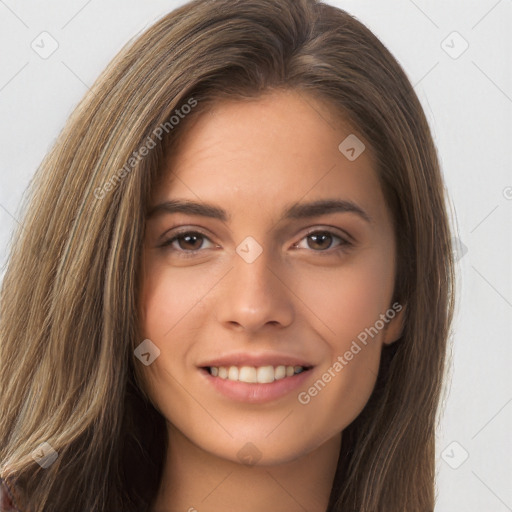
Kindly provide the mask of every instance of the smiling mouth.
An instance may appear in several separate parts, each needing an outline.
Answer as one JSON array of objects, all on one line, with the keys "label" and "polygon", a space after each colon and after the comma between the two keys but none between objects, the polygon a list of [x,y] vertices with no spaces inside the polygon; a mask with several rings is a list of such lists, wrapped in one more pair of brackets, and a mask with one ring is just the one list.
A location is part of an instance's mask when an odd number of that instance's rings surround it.
[{"label": "smiling mouth", "polygon": [[206,371],[212,376],[221,379],[239,382],[259,384],[267,384],[279,380],[288,379],[298,374],[311,370],[311,367],[284,365],[272,366],[268,365],[259,367],[249,366],[221,366],[217,367],[213,366],[203,367],[202,369]]}]

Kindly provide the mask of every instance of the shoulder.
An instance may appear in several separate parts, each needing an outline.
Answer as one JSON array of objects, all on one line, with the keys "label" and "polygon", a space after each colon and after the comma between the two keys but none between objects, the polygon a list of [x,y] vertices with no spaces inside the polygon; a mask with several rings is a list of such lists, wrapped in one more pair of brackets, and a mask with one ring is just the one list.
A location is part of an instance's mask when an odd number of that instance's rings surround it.
[{"label": "shoulder", "polygon": [[2,478],[0,478],[0,512],[21,512],[17,506],[17,499],[12,485]]}]

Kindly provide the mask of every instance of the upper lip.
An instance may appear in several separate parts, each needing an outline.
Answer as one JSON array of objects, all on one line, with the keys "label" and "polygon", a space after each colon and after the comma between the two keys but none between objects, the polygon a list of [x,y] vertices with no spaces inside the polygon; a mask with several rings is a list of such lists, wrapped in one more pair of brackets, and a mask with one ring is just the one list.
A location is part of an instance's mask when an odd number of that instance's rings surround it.
[{"label": "upper lip", "polygon": [[265,366],[278,366],[282,365],[287,366],[301,366],[307,368],[314,366],[313,364],[302,358],[288,354],[270,353],[253,354],[245,353],[234,353],[209,360],[197,366],[200,367],[222,367],[237,366],[237,367],[246,366],[258,367]]}]

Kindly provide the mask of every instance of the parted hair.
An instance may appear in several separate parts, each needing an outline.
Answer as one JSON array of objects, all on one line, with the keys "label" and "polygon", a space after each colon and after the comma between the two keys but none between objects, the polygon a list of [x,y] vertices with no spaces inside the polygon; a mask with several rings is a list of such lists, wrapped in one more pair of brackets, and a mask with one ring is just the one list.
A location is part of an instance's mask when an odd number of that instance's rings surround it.
[{"label": "parted hair", "polygon": [[[326,102],[335,114],[354,125],[376,155],[378,178],[393,220],[398,254],[394,299],[407,307],[401,339],[383,349],[376,387],[361,414],[345,430],[327,512],[432,512],[435,504],[435,433],[443,394],[447,349],[454,304],[454,272],[446,194],[433,137],[417,95],[399,63],[366,26],[342,10],[315,0],[194,0],[167,14],[119,52],[78,105],[31,181],[20,224],[13,237],[0,298],[0,475],[11,486],[19,510],[34,512],[148,512],[159,486],[167,447],[165,420],[149,401],[134,350],[142,340],[140,329],[141,260],[146,217],[153,186],[163,169],[163,163],[191,121],[219,102],[252,100],[272,90],[294,90]],[[41,467],[32,454],[46,442],[59,455],[48,468]]]}]

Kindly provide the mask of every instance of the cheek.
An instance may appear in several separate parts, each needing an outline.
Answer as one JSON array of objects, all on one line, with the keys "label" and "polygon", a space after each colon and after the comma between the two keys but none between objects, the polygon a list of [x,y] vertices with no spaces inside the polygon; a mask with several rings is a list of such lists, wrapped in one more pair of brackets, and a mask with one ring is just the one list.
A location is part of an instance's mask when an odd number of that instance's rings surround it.
[{"label": "cheek", "polygon": [[202,289],[208,284],[201,272],[172,271],[167,265],[160,265],[156,262],[149,273],[145,273],[141,296],[141,332],[144,339],[149,339],[160,351],[159,356],[150,365],[141,367],[150,396],[160,405],[168,402],[167,392],[174,393],[178,391],[177,381],[182,382],[188,368],[188,355],[193,345],[193,340],[187,339],[188,333],[200,327],[202,307],[200,301],[207,291]]},{"label": "cheek", "polygon": [[318,429],[321,424],[332,421],[335,429],[342,430],[358,416],[366,404],[374,388],[379,368],[382,330],[375,327],[381,315],[387,311],[393,290],[393,253],[389,250],[373,250],[359,255],[350,262],[329,273],[308,274],[302,281],[302,297],[307,297],[307,305],[321,321],[321,329],[330,359],[319,371],[319,375],[312,387],[305,390],[302,403],[309,401],[305,407],[311,408],[308,416]]},{"label": "cheek", "polygon": [[349,361],[342,356],[341,362],[337,360],[322,368],[317,377],[310,387],[302,391],[298,398],[302,408],[302,413],[301,417],[304,421],[305,427],[317,431],[322,431],[327,424],[331,434],[342,431],[357,418],[367,403],[374,388],[377,376],[380,353],[379,348],[376,344],[375,348],[362,350]]},{"label": "cheek", "polygon": [[348,350],[352,340],[357,338],[360,333],[371,327],[388,308],[393,290],[393,276],[392,255],[374,252],[360,257],[354,258],[352,262],[334,269],[303,273],[300,280],[300,288],[297,293],[323,325],[321,331],[329,341],[329,345],[336,352],[336,356]]},{"label": "cheek", "polygon": [[151,269],[151,273],[146,273],[141,296],[142,318],[142,327],[144,335],[150,339],[154,338],[157,343],[169,343],[175,332],[179,331],[182,321],[198,315],[201,310],[200,303],[202,298],[213,284],[211,274],[208,276],[197,267],[173,271],[164,265],[156,265]]},{"label": "cheek", "polygon": [[[168,264],[152,261],[151,272],[148,271],[149,263],[145,273],[141,293],[141,323],[142,335],[159,348],[160,354],[150,365],[142,367],[146,389],[154,404],[164,417],[174,419],[180,413],[177,404],[186,402],[187,398],[179,383],[184,381],[188,370],[187,359],[194,342],[186,337],[200,325],[202,308],[200,301],[207,291],[208,282],[202,272],[197,272],[199,267],[188,269],[171,269]],[[170,395],[176,400],[169,400]]]}]

